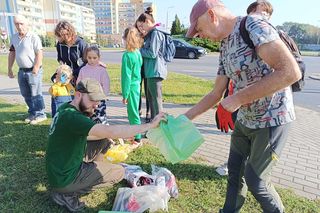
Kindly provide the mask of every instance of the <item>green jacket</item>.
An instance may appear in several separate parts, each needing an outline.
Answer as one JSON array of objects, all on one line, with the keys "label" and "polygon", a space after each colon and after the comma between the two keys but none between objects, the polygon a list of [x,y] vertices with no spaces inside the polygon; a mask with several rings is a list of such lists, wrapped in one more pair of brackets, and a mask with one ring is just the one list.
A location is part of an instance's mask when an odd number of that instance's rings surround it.
[{"label": "green jacket", "polygon": [[144,45],[140,50],[141,54],[143,58],[144,68],[144,73],[146,78],[150,78],[159,77],[163,79],[166,79],[167,75],[167,63],[163,58],[162,53],[162,49],[165,44],[165,35],[161,32],[154,28],[146,35],[144,41]]},{"label": "green jacket", "polygon": [[142,57],[138,49],[133,52],[129,52],[127,51],[123,54],[122,58],[121,75],[121,81],[122,95],[124,99],[128,99],[131,87],[134,85],[139,85],[141,81],[141,75]]}]

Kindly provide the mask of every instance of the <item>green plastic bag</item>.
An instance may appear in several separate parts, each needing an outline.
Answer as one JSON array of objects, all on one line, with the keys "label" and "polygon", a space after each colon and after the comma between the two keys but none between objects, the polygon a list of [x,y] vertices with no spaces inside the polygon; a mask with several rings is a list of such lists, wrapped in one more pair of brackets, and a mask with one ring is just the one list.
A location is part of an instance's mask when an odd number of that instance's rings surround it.
[{"label": "green plastic bag", "polygon": [[204,138],[198,130],[189,119],[185,115],[181,115],[176,118],[168,114],[166,122],[161,121],[158,128],[152,129],[147,132],[147,136],[151,143],[158,147],[166,159],[172,163],[176,163],[186,159],[191,156],[194,151],[204,142]]}]

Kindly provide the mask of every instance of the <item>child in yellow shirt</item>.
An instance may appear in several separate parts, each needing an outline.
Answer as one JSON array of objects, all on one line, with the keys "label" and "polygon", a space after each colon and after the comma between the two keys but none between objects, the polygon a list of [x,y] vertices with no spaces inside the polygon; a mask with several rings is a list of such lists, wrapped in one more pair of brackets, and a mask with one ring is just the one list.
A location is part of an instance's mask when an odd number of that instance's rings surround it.
[{"label": "child in yellow shirt", "polygon": [[70,82],[73,76],[72,75],[72,68],[67,65],[61,65],[57,68],[56,72],[57,74],[55,78],[54,83],[49,89],[49,93],[51,94],[52,98],[51,107],[52,113],[52,117],[54,117],[58,108],[64,103],[72,101],[73,97],[75,93],[75,89]]}]

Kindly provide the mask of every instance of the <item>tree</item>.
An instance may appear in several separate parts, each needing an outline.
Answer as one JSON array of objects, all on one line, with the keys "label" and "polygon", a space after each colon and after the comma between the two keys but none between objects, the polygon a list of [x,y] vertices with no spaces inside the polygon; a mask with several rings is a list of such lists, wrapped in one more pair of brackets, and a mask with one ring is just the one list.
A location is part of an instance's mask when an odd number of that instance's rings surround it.
[{"label": "tree", "polygon": [[304,27],[297,25],[292,25],[289,31],[288,30],[288,35],[294,39],[298,43],[305,43],[305,39],[304,39],[307,35],[307,33],[305,29],[302,28]]},{"label": "tree", "polygon": [[303,24],[292,22],[286,22],[282,24],[284,25],[278,26],[277,25],[277,29],[280,29],[286,32],[291,37],[295,40],[296,43],[301,44],[315,44],[318,42],[318,38],[320,34],[320,28],[309,24]]},{"label": "tree", "polygon": [[175,15],[175,19],[172,23],[171,32],[172,35],[178,35],[182,33],[181,24],[181,23],[177,15]]}]

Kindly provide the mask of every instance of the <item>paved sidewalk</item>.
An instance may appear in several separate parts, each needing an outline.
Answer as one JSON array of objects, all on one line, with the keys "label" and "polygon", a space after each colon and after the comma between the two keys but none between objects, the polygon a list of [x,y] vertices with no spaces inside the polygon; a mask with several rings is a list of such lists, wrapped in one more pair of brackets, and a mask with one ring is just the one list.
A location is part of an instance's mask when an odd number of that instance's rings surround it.
[{"label": "paved sidewalk", "polygon": [[[279,186],[292,189],[299,195],[312,199],[320,199],[320,193],[320,113],[304,108],[296,107],[297,120],[294,122],[287,142],[282,153],[280,160],[273,173],[272,179],[275,184]],[[226,135],[215,128],[214,110],[210,110],[198,118],[193,121],[205,138],[205,143],[195,152],[194,157],[198,157],[204,160],[209,164],[216,167],[227,161],[229,146],[230,134]],[[12,103],[24,103],[22,96],[20,94],[17,79],[9,79],[8,77],[0,75],[0,98],[5,99]],[[111,124],[118,124],[127,123],[126,110],[125,106],[122,104],[120,96],[111,96],[107,104],[107,114]],[[190,106],[181,105],[166,103],[164,106],[165,111],[171,114],[176,115],[184,113]],[[50,97],[48,93],[48,85],[44,85],[43,88],[46,105],[46,111],[50,112]]]}]

